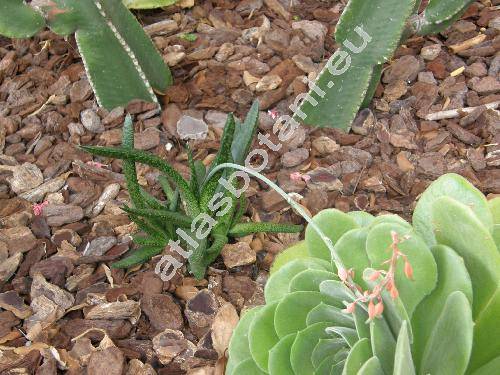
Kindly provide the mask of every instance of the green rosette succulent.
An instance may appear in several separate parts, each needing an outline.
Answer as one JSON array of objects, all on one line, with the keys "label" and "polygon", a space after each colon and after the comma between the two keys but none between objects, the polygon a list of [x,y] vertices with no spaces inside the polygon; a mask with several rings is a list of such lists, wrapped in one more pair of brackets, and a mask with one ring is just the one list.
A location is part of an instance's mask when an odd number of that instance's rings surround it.
[{"label": "green rosette succulent", "polygon": [[233,334],[229,348],[229,357],[226,375],[267,374],[275,375],[428,374],[461,374],[490,375],[497,374],[500,367],[500,325],[498,321],[500,314],[500,256],[499,251],[500,199],[487,200],[482,193],[460,176],[448,173],[431,184],[421,197],[414,211],[412,225],[396,215],[372,216],[364,212],[344,213],[334,209],[324,210],[315,216],[306,231],[305,240],[284,252],[277,258],[265,288],[265,305],[251,309],[244,313]]}]

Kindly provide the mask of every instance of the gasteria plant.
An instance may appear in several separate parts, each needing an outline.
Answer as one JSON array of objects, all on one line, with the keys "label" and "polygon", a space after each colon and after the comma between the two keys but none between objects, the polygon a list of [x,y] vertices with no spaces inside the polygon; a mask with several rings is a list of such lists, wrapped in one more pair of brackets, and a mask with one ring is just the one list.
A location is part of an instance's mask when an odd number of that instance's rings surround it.
[{"label": "gasteria plant", "polygon": [[350,0],[345,9],[336,28],[335,37],[337,43],[341,46],[329,60],[325,67],[320,73],[315,84],[300,105],[291,107],[295,111],[296,119],[315,126],[343,128],[348,131],[360,107],[368,106],[373,96],[382,74],[383,65],[392,57],[399,44],[412,34],[424,35],[437,33],[447,28],[461,16],[474,0],[430,0],[424,11],[418,15],[421,0],[386,0],[382,1]]},{"label": "gasteria plant", "polygon": [[231,338],[226,375],[233,375],[384,374],[405,375],[409,374],[490,375],[497,374],[500,367],[500,326],[497,321],[500,314],[500,236],[500,197],[489,201],[461,176],[449,173],[431,184],[419,200],[413,215],[413,226],[396,215],[372,216],[363,212],[343,213],[334,209],[324,210],[314,217],[306,230],[305,241],[285,251],[276,262],[265,288],[265,305],[251,309],[243,315]]},{"label": "gasteria plant", "polygon": [[[290,224],[242,222],[242,218],[246,210],[246,199],[244,194],[237,197],[231,189],[223,189],[219,182],[224,172],[214,170],[218,166],[231,161],[241,166],[245,161],[257,129],[259,108],[255,101],[242,124],[230,114],[225,125],[219,150],[208,170],[202,162],[194,160],[189,148],[187,149],[191,173],[190,180],[186,181],[178,172],[162,159],[152,154],[134,149],[132,120],[128,116],[124,124],[122,147],[117,148],[95,147],[81,147],[86,151],[99,156],[123,159],[123,172],[125,176],[131,200],[132,206],[123,208],[144,233],[134,237],[134,241],[141,247],[126,258],[112,265],[118,268],[124,268],[141,263],[162,252],[171,241],[182,241],[193,252],[189,258],[190,270],[197,278],[203,278],[206,269],[217,257],[230,238],[241,237],[252,233],[261,232],[277,233],[284,232],[292,233],[301,231],[303,226]],[[137,180],[135,163],[142,163],[158,169],[162,174],[159,179],[167,200],[163,203],[142,190]],[[210,230],[209,238],[199,239],[195,234],[208,223],[215,223]],[[218,195],[218,203],[214,205],[213,198]]]},{"label": "gasteria plant", "polygon": [[29,38],[47,25],[56,33],[62,35],[74,34],[88,76],[99,104],[108,109],[123,106],[135,98],[156,103],[155,91],[163,94],[172,81],[171,73],[150,39],[136,19],[119,0],[34,0],[28,5],[22,0],[1,0],[0,5],[0,34],[14,38]]}]

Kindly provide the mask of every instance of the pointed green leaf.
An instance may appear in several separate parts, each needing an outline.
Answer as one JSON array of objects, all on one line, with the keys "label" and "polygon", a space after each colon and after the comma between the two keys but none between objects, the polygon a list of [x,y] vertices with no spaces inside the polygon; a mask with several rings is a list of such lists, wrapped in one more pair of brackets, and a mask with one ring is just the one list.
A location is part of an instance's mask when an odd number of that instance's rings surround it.
[{"label": "pointed green leaf", "polygon": [[263,375],[267,374],[259,369],[259,368],[254,361],[251,358],[241,362],[234,368],[234,372],[232,373],[239,375]]},{"label": "pointed green leaf", "polygon": [[370,261],[366,252],[366,244],[368,229],[366,228],[362,228],[358,229],[354,229],[347,232],[338,240],[334,247],[339,257],[342,261],[346,269],[354,269],[354,276],[353,278],[354,282],[364,288],[367,286],[363,278],[363,270],[370,266]]},{"label": "pointed green leaf", "polygon": [[343,312],[341,308],[329,305],[322,302],[311,310],[308,314],[306,319],[306,323],[308,326],[317,323],[324,322],[328,322],[330,326],[343,326],[349,328],[355,329],[355,325],[352,316]]},{"label": "pointed green leaf", "polygon": [[301,241],[278,254],[274,260],[270,270],[270,274],[272,275],[278,271],[282,267],[286,264],[296,259],[310,258],[305,241]]},{"label": "pointed green leaf", "polygon": [[126,7],[133,9],[151,9],[170,6],[180,1],[178,0],[122,0],[122,1]]},{"label": "pointed green leaf", "polygon": [[289,290],[290,292],[297,291],[319,291],[321,282],[328,280],[338,280],[338,276],[331,272],[323,270],[312,269],[310,270],[305,270],[296,275],[290,282]]},{"label": "pointed green leaf", "polygon": [[342,349],[346,349],[347,345],[344,339],[340,338],[328,338],[324,339],[319,339],[311,355],[311,360],[315,368],[319,368],[324,359],[335,354]]},{"label": "pointed green leaf", "polygon": [[357,375],[384,375],[384,371],[379,360],[375,355],[374,357],[370,358],[361,368]]},{"label": "pointed green leaf", "polygon": [[122,209],[126,212],[145,217],[150,218],[159,218],[167,220],[175,224],[176,226],[185,227],[187,228],[191,226],[192,220],[191,218],[183,214],[176,212],[172,212],[165,209],[164,210],[150,209],[137,209],[133,208],[123,207]]},{"label": "pointed green leaf", "polygon": [[240,223],[235,225],[229,230],[228,235],[235,237],[243,237],[249,234],[258,233],[298,233],[302,231],[304,226],[300,225],[263,222],[251,222],[249,223]]},{"label": "pointed green leaf", "polygon": [[231,150],[233,161],[236,164],[244,165],[247,156],[251,146],[258,127],[259,113],[259,104],[257,100],[255,100],[247,114],[243,124],[236,122],[236,126],[234,138],[231,146]]},{"label": "pointed green leaf", "polygon": [[385,373],[392,374],[393,370],[396,345],[395,338],[384,318],[375,318],[370,324],[371,345],[374,356],[380,359],[380,363]]},{"label": "pointed green leaf", "polygon": [[133,251],[132,254],[123,259],[112,264],[112,268],[127,268],[135,265],[144,263],[153,257],[161,253],[164,247],[151,247],[145,246]]},{"label": "pointed green leaf", "polygon": [[480,368],[472,373],[472,375],[488,375],[495,374],[500,366],[500,356],[497,357]]}]

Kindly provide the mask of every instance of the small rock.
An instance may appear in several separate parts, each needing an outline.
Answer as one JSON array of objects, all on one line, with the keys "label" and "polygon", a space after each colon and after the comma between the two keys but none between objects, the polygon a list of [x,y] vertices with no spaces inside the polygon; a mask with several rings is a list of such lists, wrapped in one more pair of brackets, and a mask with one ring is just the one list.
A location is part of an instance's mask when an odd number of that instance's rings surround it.
[{"label": "small rock", "polygon": [[229,268],[233,268],[239,266],[251,264],[255,263],[256,259],[256,254],[254,250],[245,242],[239,242],[235,244],[229,244],[225,245],[221,253],[225,265]]},{"label": "small rock", "polygon": [[408,86],[406,82],[402,80],[397,80],[390,83],[385,87],[384,94],[384,99],[388,102],[392,102],[400,98],[407,93],[408,89]]},{"label": "small rock", "polygon": [[[43,183],[43,175],[39,168],[35,165],[30,163],[24,163],[24,164],[12,167],[4,167],[4,169],[9,170],[13,173],[12,177],[7,177],[7,181],[9,182],[11,188],[16,194],[20,194],[29,190],[33,189],[37,187]],[[2,170],[2,166],[0,166],[0,171]]]},{"label": "small rock", "polygon": [[255,89],[256,85],[260,80],[260,78],[254,76],[247,71],[244,71],[243,76],[243,81],[245,84],[245,85],[249,87],[253,90]]},{"label": "small rock", "polygon": [[[478,93],[478,94],[485,95],[494,94],[500,91],[500,81],[496,78],[491,76],[487,76],[479,80],[472,82],[472,89]],[[470,80],[473,81],[473,79]]]},{"label": "small rock", "polygon": [[206,289],[202,289],[198,294],[188,301],[186,305],[185,314],[192,332],[199,338],[200,338],[207,333],[211,326],[218,309],[218,304],[214,293]]},{"label": "small rock", "polygon": [[156,330],[163,331],[166,329],[179,330],[183,328],[183,320],[180,308],[169,294],[146,294],[141,300],[141,307],[148,318],[151,324]]},{"label": "small rock", "polygon": [[73,306],[74,298],[71,293],[68,292],[61,288],[46,281],[44,277],[40,274],[34,274],[33,281],[31,287],[30,295],[32,299],[38,297],[43,296],[47,298],[61,308],[61,309],[66,310]]},{"label": "small rock", "polygon": [[307,182],[307,186],[311,189],[316,189],[328,191],[342,191],[343,185],[339,178],[341,174],[341,170],[334,166],[326,167],[319,167],[307,173],[310,178]]},{"label": "small rock", "polygon": [[257,92],[262,92],[276,89],[281,84],[282,80],[280,76],[276,75],[266,75],[260,79],[255,88]]},{"label": "small rock", "polygon": [[365,108],[360,111],[353,122],[351,127],[352,131],[356,134],[363,135],[368,135],[372,130],[376,122],[376,119],[373,113],[369,108]]},{"label": "small rock", "polygon": [[315,138],[312,142],[312,146],[315,151],[318,152],[319,155],[323,156],[327,156],[338,150],[341,147],[334,140],[328,137],[324,136],[319,136],[321,137]]},{"label": "small rock", "polygon": [[396,81],[401,80],[405,81],[409,83],[415,80],[420,70],[420,62],[413,56],[409,55],[405,55],[392,63],[388,69],[384,72],[383,79],[383,83],[391,83]]},{"label": "small rock", "polygon": [[109,347],[103,350],[99,350],[95,351],[90,355],[86,371],[88,375],[122,375],[124,371],[125,365],[125,358],[121,350],[116,347]]},{"label": "small rock", "polygon": [[102,237],[98,237],[92,240],[87,246],[84,251],[84,256],[102,256],[115,245],[116,245],[117,241],[116,237],[110,236],[104,236]]},{"label": "small rock", "polygon": [[292,29],[297,30],[301,30],[307,37],[313,41],[318,41],[318,43],[322,45],[326,36],[327,32],[327,28],[319,21],[314,21],[305,20],[301,21],[297,21],[292,23]]},{"label": "small rock", "polygon": [[26,227],[16,227],[10,228],[0,229],[0,241],[5,243],[9,252],[11,256],[17,253],[21,253],[26,252],[30,250],[36,245],[37,241],[30,228]]},{"label": "small rock", "polygon": [[475,171],[479,171],[485,169],[487,165],[483,151],[479,149],[468,149],[466,154],[467,158],[471,164],[472,167]]},{"label": "small rock", "polygon": [[166,64],[171,67],[175,66],[179,63],[186,57],[186,53],[182,51],[174,52],[176,51],[172,52],[169,52],[163,56],[163,59]]},{"label": "small rock", "polygon": [[177,123],[177,132],[181,139],[193,139],[191,140],[204,139],[208,132],[208,127],[205,121],[186,115],[182,115],[182,116]]},{"label": "small rock", "polygon": [[203,48],[196,51],[190,53],[187,57],[191,60],[197,61],[200,60],[204,60],[212,58],[214,56],[218,49],[217,47],[206,47],[208,48]]},{"label": "small rock", "polygon": [[139,360],[134,358],[130,360],[128,366],[127,371],[125,375],[157,375],[156,371],[154,369],[151,365],[147,363],[145,364],[143,363]]},{"label": "small rock", "polygon": [[80,220],[84,217],[83,209],[79,206],[74,205],[58,204],[50,204],[45,206],[43,210],[43,216],[45,216],[49,226],[62,226],[62,225],[76,222]]},{"label": "small rock", "polygon": [[115,320],[128,319],[132,324],[136,324],[141,314],[140,306],[139,302],[132,300],[124,300],[126,301],[107,302],[99,304],[93,307],[89,310],[85,311],[85,318],[92,320],[108,319]]},{"label": "small rock", "polygon": [[459,20],[452,26],[453,28],[454,29],[463,34],[472,32],[476,30],[476,25],[472,22],[464,20]]},{"label": "small rock", "polygon": [[148,128],[142,132],[134,135],[134,145],[136,149],[143,150],[148,150],[152,149],[156,147],[160,144],[160,133],[157,129],[153,128]]},{"label": "small rock", "polygon": [[117,107],[112,110],[103,118],[102,123],[105,127],[106,126],[110,127],[119,125],[123,122],[125,113],[125,111],[123,107]]},{"label": "small rock", "polygon": [[309,158],[309,152],[307,149],[303,148],[299,148],[294,150],[287,152],[283,155],[281,160],[284,167],[289,168],[291,168],[301,164],[303,162]]},{"label": "small rock", "polygon": [[155,336],[152,341],[154,350],[160,362],[164,365],[171,363],[175,358],[181,356],[183,353],[188,356],[193,356],[197,347],[193,343],[186,339],[181,331],[175,330],[167,329]]},{"label": "small rock", "polygon": [[488,26],[489,28],[497,30],[497,32],[500,31],[500,17],[495,17],[489,21]]},{"label": "small rock", "polygon": [[105,130],[104,126],[103,126],[100,118],[96,112],[91,109],[87,109],[83,111],[82,110],[80,117],[82,125],[89,131],[92,133],[100,133],[104,131]]},{"label": "small rock", "polygon": [[481,138],[475,135],[458,125],[452,122],[447,123],[447,128],[450,133],[458,139],[463,142],[470,145],[477,146],[481,144],[482,140]]},{"label": "small rock", "polygon": [[0,308],[7,310],[13,313],[17,317],[21,319],[25,319],[31,315],[32,313],[29,307],[24,302],[23,298],[20,297],[16,291],[7,291],[9,292],[0,293]]},{"label": "small rock", "polygon": [[262,193],[261,202],[263,210],[269,213],[275,212],[280,210],[288,206],[287,202],[283,198],[280,194],[272,189]]},{"label": "small rock", "polygon": [[261,8],[263,4],[263,0],[241,0],[243,1],[239,1],[237,7],[236,5],[235,11],[242,16],[248,16],[252,13]]},{"label": "small rock", "polygon": [[297,67],[300,69],[305,73],[310,74],[308,73],[313,73],[317,72],[318,66],[314,63],[310,57],[302,55],[296,55],[292,57],[293,62],[297,65]]},{"label": "small rock", "polygon": [[73,84],[70,90],[70,100],[72,103],[83,102],[88,99],[89,99],[92,93],[92,88],[90,84],[87,79],[81,79]]},{"label": "small rock", "polygon": [[464,72],[466,76],[471,77],[482,77],[487,76],[488,72],[487,68],[484,63],[478,62],[476,62],[466,67],[465,72]]},{"label": "small rock", "polygon": [[206,123],[207,121],[208,125],[210,125],[219,128],[223,129],[225,125],[228,117],[227,113],[217,111],[213,110],[208,110],[205,116]]},{"label": "small rock", "polygon": [[433,73],[429,71],[423,71],[425,72],[420,72],[418,75],[418,82],[422,82],[433,85],[436,85],[437,83],[436,79],[434,77]]},{"label": "small rock", "polygon": [[426,60],[431,61],[437,58],[440,53],[442,48],[440,44],[434,44],[423,47],[421,51],[421,56]]},{"label": "small rock", "polygon": [[221,62],[226,62],[229,57],[234,54],[235,49],[233,44],[231,43],[223,43],[219,48],[218,52],[215,56],[215,60]]},{"label": "small rock", "polygon": [[16,271],[22,259],[22,253],[19,252],[6,259],[2,259],[0,263],[0,281],[3,282],[7,282]]},{"label": "small rock", "polygon": [[212,325],[211,334],[212,343],[213,347],[217,352],[221,358],[224,356],[228,349],[229,343],[234,330],[238,323],[239,319],[236,309],[231,303],[226,303],[220,308],[215,317]]}]

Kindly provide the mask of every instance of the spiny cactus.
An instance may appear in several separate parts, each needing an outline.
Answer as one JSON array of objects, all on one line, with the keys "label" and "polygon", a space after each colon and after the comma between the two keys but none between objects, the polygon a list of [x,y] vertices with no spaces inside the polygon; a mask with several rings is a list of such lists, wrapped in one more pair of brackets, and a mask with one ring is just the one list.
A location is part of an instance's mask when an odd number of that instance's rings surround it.
[{"label": "spiny cactus", "polygon": [[489,201],[461,176],[450,174],[441,177],[424,192],[414,212],[412,225],[395,215],[372,216],[363,212],[344,213],[333,209],[323,211],[314,217],[306,232],[305,241],[287,250],[278,257],[265,287],[265,305],[254,308],[244,313],[231,338],[226,375],[235,375],[382,374],[405,375],[409,374],[490,375],[497,373],[500,363],[500,327],[497,320],[500,315],[500,261],[498,233],[500,222],[500,198]]},{"label": "spiny cactus", "polygon": [[350,0],[343,13],[336,28],[335,38],[340,47],[319,74],[315,84],[301,103],[291,107],[295,112],[295,119],[309,125],[325,127],[335,127],[348,130],[360,107],[369,105],[381,77],[382,67],[393,55],[400,42],[413,33],[424,35],[440,32],[448,27],[462,15],[472,0],[431,0],[422,14],[416,14],[421,2],[414,0]]},{"label": "spiny cactus", "polygon": [[23,38],[32,36],[44,26],[45,22],[56,33],[62,35],[74,34],[90,81],[100,105],[108,109],[125,105],[134,98],[152,102],[157,101],[154,91],[164,92],[172,81],[170,72],[152,42],[136,19],[119,0],[41,0],[33,1],[30,7],[21,0],[4,0],[0,6],[0,33],[10,37]]},{"label": "spiny cactus", "polygon": [[[246,199],[244,194],[236,196],[227,185],[223,190],[219,179],[224,176],[228,185],[237,183],[236,178],[228,178],[225,171],[216,171],[217,167],[232,160],[239,165],[244,164],[257,128],[259,109],[256,101],[249,112],[243,124],[229,114],[224,130],[219,151],[208,169],[199,161],[195,161],[188,148],[189,165],[191,170],[191,181],[186,181],[177,171],[159,157],[133,148],[133,128],[131,119],[127,118],[124,125],[122,147],[118,148],[94,147],[81,147],[92,154],[124,160],[123,169],[131,199],[132,207],[123,208],[146,236],[140,235],[134,237],[135,242],[141,246],[127,257],[112,265],[120,269],[144,262],[156,255],[160,254],[171,241],[183,240],[192,254],[189,258],[190,270],[197,278],[203,278],[206,269],[217,257],[230,238],[241,237],[255,232],[289,233],[300,232],[303,226],[289,224],[240,222],[246,209]],[[145,164],[157,169],[163,174],[159,180],[168,201],[159,201],[141,189],[137,180],[135,163]],[[204,239],[198,239],[194,234],[199,232],[202,219],[206,223],[217,223],[210,226],[210,235]],[[179,232],[179,228],[183,230],[184,236]]]}]

